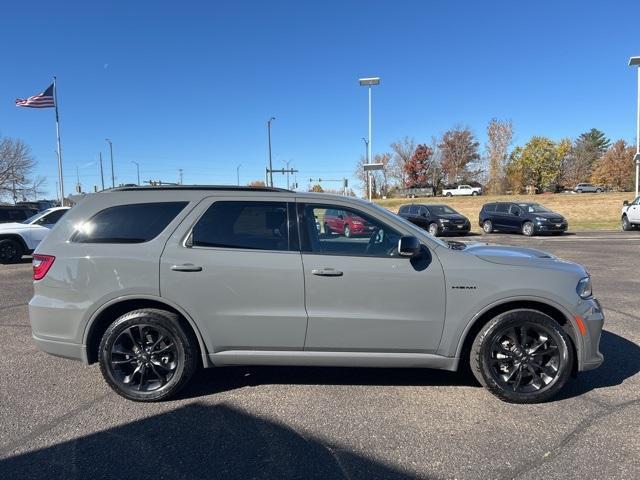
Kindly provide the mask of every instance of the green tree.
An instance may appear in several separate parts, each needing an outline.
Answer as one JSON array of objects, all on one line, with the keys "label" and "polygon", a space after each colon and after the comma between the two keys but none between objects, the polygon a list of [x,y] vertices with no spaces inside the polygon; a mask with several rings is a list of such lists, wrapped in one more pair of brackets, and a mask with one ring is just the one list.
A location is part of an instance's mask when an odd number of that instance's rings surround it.
[{"label": "green tree", "polygon": [[610,141],[603,132],[595,128],[593,128],[587,132],[581,133],[577,140],[579,142],[583,142],[592,148],[598,151],[600,155],[604,154],[610,147],[612,145]]},{"label": "green tree", "polygon": [[517,147],[513,152],[507,169],[507,173],[512,190],[520,193],[526,186],[533,186],[538,193],[554,187],[560,175],[562,162],[571,150],[571,142],[566,139],[556,143],[545,137],[534,136],[524,147]]},{"label": "green tree", "polygon": [[562,166],[561,182],[566,186],[573,186],[578,183],[588,181],[597,162],[610,147],[611,143],[602,131],[592,128],[590,131],[580,134],[576,140],[569,155],[568,154]]}]

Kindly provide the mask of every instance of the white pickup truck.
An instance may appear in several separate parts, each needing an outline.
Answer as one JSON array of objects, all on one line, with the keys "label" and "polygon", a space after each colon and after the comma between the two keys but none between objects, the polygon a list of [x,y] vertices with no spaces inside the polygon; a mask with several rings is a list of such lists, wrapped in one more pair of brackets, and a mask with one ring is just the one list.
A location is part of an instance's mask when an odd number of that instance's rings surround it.
[{"label": "white pickup truck", "polygon": [[0,224],[0,263],[14,263],[19,261],[24,254],[28,254],[32,252],[51,229],[56,222],[65,214],[69,207],[58,207],[45,210],[19,223],[6,223]]},{"label": "white pickup truck", "polygon": [[460,185],[456,188],[448,189],[443,189],[442,194],[447,197],[456,196],[462,196],[466,195],[471,196],[481,195],[482,191],[481,187],[472,187],[468,185]]},{"label": "white pickup truck", "polygon": [[625,232],[640,227],[640,195],[632,202],[624,201],[621,214],[621,220],[622,228]]}]

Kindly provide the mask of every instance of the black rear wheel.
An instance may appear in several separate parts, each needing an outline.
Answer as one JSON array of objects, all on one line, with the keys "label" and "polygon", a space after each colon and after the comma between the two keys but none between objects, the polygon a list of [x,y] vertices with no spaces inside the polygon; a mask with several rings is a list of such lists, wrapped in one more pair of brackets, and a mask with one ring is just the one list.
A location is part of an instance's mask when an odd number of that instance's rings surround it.
[{"label": "black rear wheel", "polygon": [[0,240],[0,263],[17,263],[21,259],[24,252],[22,245],[15,240],[11,239]]},{"label": "black rear wheel", "polygon": [[515,310],[501,314],[484,326],[475,339],[471,351],[470,362],[472,371],[477,380],[493,394],[503,400],[514,403],[536,403],[546,401],[558,393],[566,383],[570,375],[574,359],[569,337],[555,320],[543,313],[532,310]]},{"label": "black rear wheel", "polygon": [[197,344],[179,325],[177,314],[157,309],[142,309],[127,313],[116,320],[107,330],[103,336],[99,348],[99,359],[101,371],[106,381],[115,392],[128,399],[138,401],[156,401],[168,399],[187,383],[197,366]]}]

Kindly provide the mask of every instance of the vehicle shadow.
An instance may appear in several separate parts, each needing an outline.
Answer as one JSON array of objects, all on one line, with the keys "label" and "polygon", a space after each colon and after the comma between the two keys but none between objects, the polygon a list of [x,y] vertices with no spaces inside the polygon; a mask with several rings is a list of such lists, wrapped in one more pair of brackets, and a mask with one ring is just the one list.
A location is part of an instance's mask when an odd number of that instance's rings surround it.
[{"label": "vehicle shadow", "polygon": [[[344,385],[367,386],[449,386],[481,387],[467,368],[463,368],[458,372],[451,372],[428,369],[345,368],[335,367],[226,367],[200,370],[184,390],[178,394],[178,398],[195,398],[250,386],[275,384],[286,385]],[[640,372],[640,346],[614,333],[603,331],[599,348],[606,358],[604,364],[597,369],[579,374],[577,378],[571,380],[554,400],[560,400],[581,395],[594,389],[612,387],[620,384],[628,378]]]},{"label": "vehicle shadow", "polygon": [[579,373],[578,377],[571,380],[555,399],[559,400],[578,396],[595,389],[612,387],[619,385],[629,378],[640,372],[640,346],[631,341],[611,332],[603,330],[600,342],[600,350],[605,358],[604,362],[598,369]]},{"label": "vehicle shadow", "polygon": [[352,451],[306,434],[301,434],[286,425],[252,415],[224,404],[210,406],[196,403],[187,406],[36,450],[0,460],[0,478],[56,479],[79,478],[121,478],[141,480],[165,478],[196,479],[213,478],[236,479],[335,479],[339,478],[362,479],[393,479],[406,480],[418,477]]},{"label": "vehicle shadow", "polygon": [[452,372],[431,369],[409,368],[363,368],[329,367],[249,366],[247,367],[225,367],[199,370],[187,387],[178,394],[177,398],[191,398],[204,396],[250,386],[267,385],[338,385],[373,386],[480,386],[468,371]]}]

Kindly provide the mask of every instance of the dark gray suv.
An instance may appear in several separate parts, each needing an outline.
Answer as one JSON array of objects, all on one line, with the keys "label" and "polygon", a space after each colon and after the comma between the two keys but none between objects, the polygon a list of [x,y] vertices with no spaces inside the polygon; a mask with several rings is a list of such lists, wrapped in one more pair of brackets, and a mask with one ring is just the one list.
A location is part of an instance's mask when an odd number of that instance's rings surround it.
[{"label": "dark gray suv", "polygon": [[[477,380],[505,401],[528,403],[544,401],[559,391],[573,372],[594,369],[604,361],[598,347],[604,315],[592,293],[590,277],[583,267],[534,249],[480,245],[455,250],[407,221],[374,204],[346,197],[263,188],[178,186],[122,188],[86,196],[64,216],[40,244],[33,257],[34,295],[29,305],[33,339],[42,351],[99,365],[106,382],[120,395],[136,401],[166,400],[186,384],[198,366],[249,365],[292,365],[435,368],[453,371],[468,365]],[[328,211],[344,218],[359,218],[366,227],[359,235],[345,236],[321,231]]]}]

